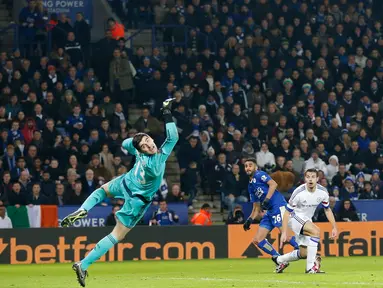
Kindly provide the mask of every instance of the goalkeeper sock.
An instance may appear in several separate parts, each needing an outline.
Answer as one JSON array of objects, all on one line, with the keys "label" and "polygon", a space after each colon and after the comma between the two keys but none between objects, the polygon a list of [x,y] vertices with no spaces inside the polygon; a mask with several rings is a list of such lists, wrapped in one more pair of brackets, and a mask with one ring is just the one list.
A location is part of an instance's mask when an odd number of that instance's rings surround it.
[{"label": "goalkeeper sock", "polygon": [[316,258],[319,240],[321,240],[317,237],[310,237],[309,240],[309,242],[307,246],[307,256],[306,269],[307,271],[311,269],[314,265]]},{"label": "goalkeeper sock", "polygon": [[297,260],[302,259],[300,255],[300,251],[299,250],[295,250],[291,252],[280,256],[277,259],[277,261],[279,264],[292,262]]},{"label": "goalkeeper sock", "polygon": [[299,246],[297,242],[296,243],[296,239],[294,235],[293,238],[292,236],[289,242],[290,245],[294,247],[294,249],[299,249]]},{"label": "goalkeeper sock", "polygon": [[83,270],[87,270],[89,266],[99,259],[111,249],[114,245],[118,243],[117,239],[111,234],[109,234],[97,243],[96,245],[90,252],[81,262],[81,269]]},{"label": "goalkeeper sock", "polygon": [[273,247],[268,241],[269,240],[265,239],[263,240],[257,244],[258,248],[259,248],[266,253],[272,256],[278,256],[280,255]]},{"label": "goalkeeper sock", "polygon": [[84,209],[84,210],[88,211],[98,204],[106,198],[106,193],[103,188],[99,188],[92,192],[91,194],[84,202],[81,206],[80,209]]}]

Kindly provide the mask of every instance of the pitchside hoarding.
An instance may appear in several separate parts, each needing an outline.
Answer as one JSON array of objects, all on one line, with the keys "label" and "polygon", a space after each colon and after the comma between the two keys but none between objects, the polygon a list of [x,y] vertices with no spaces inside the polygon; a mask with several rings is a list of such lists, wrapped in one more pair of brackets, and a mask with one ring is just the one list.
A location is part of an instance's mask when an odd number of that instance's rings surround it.
[{"label": "pitchside hoarding", "polygon": [[[229,226],[212,226],[208,227],[192,226],[164,227],[136,227],[126,238],[111,249],[100,261],[175,260],[233,258],[264,258],[271,257],[258,249],[252,242],[258,225],[253,225],[248,232],[243,231],[242,225],[233,225]],[[95,245],[98,241],[111,232],[112,228],[85,228],[81,229],[71,228],[51,228],[37,229],[2,229],[0,235],[0,264],[67,263],[78,261],[84,257]],[[330,223],[319,223],[318,225],[321,229],[321,238],[318,252],[323,256],[383,256],[383,222],[354,222],[352,223],[338,223],[339,235],[335,240],[328,239],[332,229]],[[270,235],[269,240],[275,248],[279,247],[280,234],[275,229]],[[291,245],[286,245],[278,252],[285,253],[292,250]]]},{"label": "pitchside hoarding", "polygon": [[[149,260],[170,260],[227,258],[227,230],[225,226],[205,227],[177,226],[179,227],[137,227],[131,231],[126,239],[112,248],[100,261]],[[68,263],[80,260],[95,246],[97,242],[112,231],[112,228],[90,228],[78,229],[74,228],[18,229],[3,229],[0,234],[0,264],[63,263]]]}]

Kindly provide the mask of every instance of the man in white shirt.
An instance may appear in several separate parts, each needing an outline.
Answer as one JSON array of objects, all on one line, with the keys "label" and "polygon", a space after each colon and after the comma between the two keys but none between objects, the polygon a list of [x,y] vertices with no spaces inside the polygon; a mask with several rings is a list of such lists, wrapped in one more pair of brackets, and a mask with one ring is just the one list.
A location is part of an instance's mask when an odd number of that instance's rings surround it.
[{"label": "man in white shirt", "polygon": [[327,166],[325,162],[320,158],[319,157],[319,152],[315,150],[313,150],[311,154],[311,157],[306,161],[305,162],[305,170],[313,169],[322,170],[326,177],[327,175]]},{"label": "man in white shirt", "polygon": [[256,153],[256,158],[258,167],[263,168],[266,166],[273,167],[275,166],[275,156],[270,151],[269,153],[268,144],[266,143],[262,143],[261,149],[262,150]]},{"label": "man in white shirt", "polygon": [[13,228],[12,223],[9,217],[7,216],[6,215],[6,210],[4,206],[0,206],[0,229],[5,229],[9,228],[9,229]]},{"label": "man in white shirt", "polygon": [[301,185],[295,189],[287,205],[283,218],[281,240],[281,248],[288,238],[287,233],[288,225],[295,234],[296,239],[300,249],[280,256],[273,257],[273,261],[278,265],[276,272],[281,273],[287,267],[289,262],[307,258],[306,269],[306,273],[311,274],[321,273],[320,268],[320,260],[317,260],[317,254],[318,244],[320,240],[320,229],[311,221],[316,209],[321,203],[324,208],[326,217],[332,225],[331,239],[335,238],[338,234],[334,216],[329,204],[329,195],[326,188],[318,184],[318,170],[314,169],[309,169],[304,173],[305,180],[305,184]]}]

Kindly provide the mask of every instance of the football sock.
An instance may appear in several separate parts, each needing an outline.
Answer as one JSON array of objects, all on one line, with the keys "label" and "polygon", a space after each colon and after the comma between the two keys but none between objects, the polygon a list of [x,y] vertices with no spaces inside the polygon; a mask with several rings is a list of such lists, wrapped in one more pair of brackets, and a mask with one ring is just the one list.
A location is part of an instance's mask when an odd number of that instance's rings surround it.
[{"label": "football sock", "polygon": [[94,191],[91,194],[84,202],[81,206],[80,209],[85,209],[87,212],[106,198],[106,193],[103,188],[99,188]]},{"label": "football sock", "polygon": [[294,249],[299,249],[299,246],[297,242],[296,243],[296,239],[294,235],[293,238],[292,236],[289,242],[290,245],[294,247]]},{"label": "football sock", "polygon": [[310,237],[309,240],[309,242],[307,246],[307,255],[306,270],[310,270],[314,265],[316,258],[319,240],[321,240],[317,237]]},{"label": "football sock", "polygon": [[96,245],[89,253],[81,262],[81,266],[82,270],[87,270],[90,265],[99,259],[111,249],[114,245],[118,243],[117,239],[111,234],[109,234],[97,243]]},{"label": "football sock", "polygon": [[298,249],[286,254],[279,256],[278,255],[277,261],[279,264],[292,262],[301,259],[300,252],[300,250]]},{"label": "football sock", "polygon": [[269,240],[265,239],[263,240],[257,244],[258,248],[259,248],[266,253],[272,256],[278,256],[280,255],[273,247],[268,241]]}]

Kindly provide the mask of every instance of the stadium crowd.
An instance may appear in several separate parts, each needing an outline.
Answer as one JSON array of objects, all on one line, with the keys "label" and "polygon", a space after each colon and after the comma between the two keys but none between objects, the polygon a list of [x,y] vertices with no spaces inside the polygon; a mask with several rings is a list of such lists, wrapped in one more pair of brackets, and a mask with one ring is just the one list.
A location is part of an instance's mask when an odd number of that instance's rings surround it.
[{"label": "stadium crowd", "polygon": [[[163,126],[158,117],[161,102],[167,98],[176,97],[173,113],[180,135],[177,155],[181,174],[181,187],[175,186],[166,198],[169,202],[183,202],[186,195],[190,204],[200,186],[205,194],[220,194],[228,210],[238,211],[237,203],[247,201],[247,177],[244,172],[242,162],[246,157],[256,157],[259,168],[269,172],[288,171],[294,174],[297,184],[305,168],[321,169],[320,183],[328,189],[334,200],[383,199],[383,100],[383,56],[382,2],[347,0],[327,1],[270,0],[184,1],[109,1],[113,7],[124,7],[118,10],[122,19],[128,19],[127,27],[141,27],[154,24],[179,25],[156,30],[167,44],[163,47],[129,49],[125,45],[124,26],[109,18],[106,36],[95,44],[90,54],[90,27],[80,12],[73,23],[64,14],[47,16],[40,1],[30,0],[20,14],[20,36],[27,44],[11,53],[1,52],[0,90],[0,140],[1,168],[0,205],[54,204],[61,205],[79,205],[97,187],[130,169],[135,160],[121,146],[122,140],[139,132],[148,132],[160,145],[164,138]],[[34,43],[48,32],[52,34],[53,48],[50,54],[36,56]],[[142,107],[142,114],[136,123],[128,123],[131,104]]]}]

